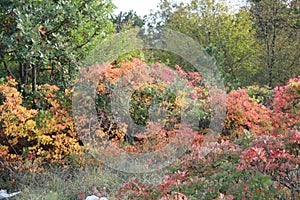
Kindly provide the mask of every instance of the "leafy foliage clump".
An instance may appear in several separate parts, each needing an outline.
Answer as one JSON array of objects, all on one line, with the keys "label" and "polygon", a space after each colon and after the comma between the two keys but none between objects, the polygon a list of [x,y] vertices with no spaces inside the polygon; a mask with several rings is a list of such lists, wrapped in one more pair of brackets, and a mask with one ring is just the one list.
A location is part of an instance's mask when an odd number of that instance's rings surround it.
[{"label": "leafy foliage clump", "polygon": [[[207,87],[203,84],[201,75],[196,72],[185,72],[179,66],[175,66],[175,70],[157,63],[150,66],[143,62],[137,59],[132,59],[131,62],[125,62],[120,65],[114,64],[99,66],[91,66],[89,70],[83,69],[83,80],[100,80],[97,85],[96,102],[96,108],[100,129],[103,135],[107,136],[112,140],[120,141],[124,145],[127,150],[141,152],[159,149],[173,137],[181,124],[183,124],[182,118],[190,119],[201,118],[203,123],[192,129],[196,131],[205,129],[209,124],[209,120],[211,109],[208,100],[209,95]],[[89,122],[87,120],[86,123],[82,123],[81,127],[87,127]],[[125,99],[128,99],[129,104]]]},{"label": "leafy foliage clump", "polygon": [[[166,196],[170,196],[175,193],[183,194],[189,199],[298,199],[300,194],[299,187],[299,138],[300,134],[299,129],[299,78],[293,78],[285,85],[274,88],[274,99],[271,103],[270,107],[266,107],[248,96],[247,90],[234,90],[228,94],[227,105],[227,116],[224,124],[223,135],[219,141],[210,144],[209,149],[209,153],[204,156],[202,152],[204,143],[200,142],[194,143],[192,152],[184,156],[168,168],[169,174],[158,184],[145,184],[138,180],[133,180],[122,186],[119,192],[116,196],[119,199],[127,198],[128,199],[162,199]],[[206,138],[204,134],[202,141]]]},{"label": "leafy foliage clump", "polygon": [[[1,84],[0,88],[4,102],[0,106],[0,120],[1,124],[0,135],[1,139],[0,148],[1,149],[0,160],[3,167],[9,168],[13,166],[24,168],[24,167],[34,171],[43,169],[42,166],[47,163],[68,164],[71,155],[80,155],[83,148],[79,145],[79,141],[76,134],[71,116],[64,106],[58,94],[60,88],[46,84],[38,87],[40,91],[36,94],[33,104],[38,108],[36,109],[24,107],[21,95],[16,88],[17,83],[13,79],[9,78],[7,84]],[[21,165],[25,161],[26,165]]]},{"label": "leafy foliage clump", "polygon": [[[159,184],[146,184],[136,179],[128,182],[122,186],[116,194],[116,199],[169,199],[176,198],[201,199],[297,199],[299,195],[299,162],[300,134],[299,130],[300,120],[299,116],[300,78],[292,78],[283,86],[276,87],[268,101],[268,105],[264,105],[264,101],[259,99],[259,91],[256,98],[248,96],[255,93],[255,88],[251,91],[245,89],[233,90],[228,93],[226,103],[227,111],[222,130],[215,141],[211,142],[207,145],[204,141],[209,137],[208,132],[212,108],[211,99],[209,92],[210,88],[204,85],[200,74],[184,72],[178,65],[173,70],[158,63],[150,67],[136,58],[117,67],[111,64],[105,66],[105,70],[98,66],[91,67],[89,71],[83,71],[85,76],[92,80],[97,80],[96,96],[97,118],[99,127],[84,129],[81,134],[91,134],[95,131],[94,135],[109,138],[107,145],[112,145],[127,152],[142,153],[159,150],[174,139],[179,134],[186,136],[196,132],[195,136],[191,142],[191,149],[167,168],[168,174]],[[0,135],[1,139],[0,148],[1,173],[2,177],[14,170],[28,169],[33,172],[42,171],[47,163],[63,166],[81,166],[88,160],[74,127],[73,119],[70,113],[70,95],[74,92],[70,90],[61,91],[57,86],[45,84],[38,87],[38,92],[33,95],[31,99],[23,100],[17,89],[17,84],[12,78],[8,78],[7,82],[0,85],[1,92],[0,117]],[[178,131],[179,123],[186,123],[181,119],[197,117],[203,122],[194,129],[188,128]],[[131,127],[130,122],[120,120],[125,112],[139,130],[134,134],[129,134]],[[88,116],[82,116],[79,125],[86,127],[90,122]],[[127,106],[117,98],[123,98],[126,91],[130,94]],[[122,114],[118,116],[114,111],[118,111]],[[203,149],[207,149],[207,154],[203,154]],[[159,108],[163,109],[162,113]]]}]

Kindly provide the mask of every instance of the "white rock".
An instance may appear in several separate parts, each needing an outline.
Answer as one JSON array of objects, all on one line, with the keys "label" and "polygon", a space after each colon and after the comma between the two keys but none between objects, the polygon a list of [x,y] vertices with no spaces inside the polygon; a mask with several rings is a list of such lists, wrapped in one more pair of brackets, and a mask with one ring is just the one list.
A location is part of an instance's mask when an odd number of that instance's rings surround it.
[{"label": "white rock", "polygon": [[87,195],[86,200],[109,200],[105,197],[102,197],[100,198],[94,195],[90,196],[88,196]]},{"label": "white rock", "polygon": [[88,196],[87,195],[86,200],[100,200],[100,198],[94,195],[90,196]]},{"label": "white rock", "polygon": [[0,190],[0,199],[2,199],[6,198],[7,199],[16,195],[22,192],[20,192],[20,191],[9,194],[8,195],[7,190]]}]

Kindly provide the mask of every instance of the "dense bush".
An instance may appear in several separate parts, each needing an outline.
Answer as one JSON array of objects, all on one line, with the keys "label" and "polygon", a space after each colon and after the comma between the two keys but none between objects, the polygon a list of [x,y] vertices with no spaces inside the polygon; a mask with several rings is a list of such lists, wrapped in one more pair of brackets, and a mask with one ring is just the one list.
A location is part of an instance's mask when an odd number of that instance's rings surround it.
[{"label": "dense bush", "polygon": [[163,199],[168,196],[172,199],[176,199],[171,197],[173,193],[183,194],[190,199],[296,199],[300,197],[299,184],[299,165],[300,161],[299,152],[300,137],[299,126],[299,91],[300,87],[299,83],[300,79],[291,79],[285,86],[281,86],[274,89],[274,100],[268,108],[248,96],[246,90],[241,90],[233,91],[228,94],[227,105],[227,116],[224,124],[223,137],[210,148],[210,153],[203,157],[201,152],[202,146],[201,142],[195,143],[193,152],[181,158],[169,168],[170,173],[159,185],[146,185],[138,180],[133,180],[120,188],[120,192],[115,196],[119,199]]},{"label": "dense bush", "polygon": [[[120,66],[106,65],[106,70],[96,73],[100,66],[95,66],[83,74],[93,80],[97,80],[96,100],[98,127],[83,130],[81,134],[98,134],[110,138],[110,145],[116,145],[126,151],[143,153],[158,150],[172,140],[176,134],[187,134],[191,131],[197,132],[191,145],[192,149],[168,167],[169,175],[163,179],[160,184],[145,184],[135,179],[122,186],[116,195],[116,199],[174,199],[178,198],[203,199],[298,199],[299,191],[300,107],[300,78],[293,78],[283,86],[276,87],[273,93],[260,91],[256,92],[256,88],[234,90],[228,93],[226,104],[227,111],[222,131],[216,141],[205,147],[210,151],[207,155],[203,155],[202,151],[212,111],[208,87],[203,84],[201,74],[185,72],[177,65],[174,70],[167,67],[162,68],[159,63],[149,66],[138,60],[134,59],[130,62],[125,62]],[[84,147],[79,145],[80,142],[70,112],[70,97],[72,90],[60,91],[59,87],[48,85],[41,85],[38,92],[33,95],[31,99],[24,100],[16,88],[17,84],[13,79],[8,78],[7,82],[0,85],[0,153],[1,175],[3,179],[14,170],[29,169],[33,172],[42,170],[46,163],[77,167],[83,165]],[[112,105],[113,101],[117,101],[119,112],[125,113],[140,130],[129,136],[130,124],[126,124],[126,120],[117,120]],[[196,117],[202,122],[194,129],[186,129],[186,133],[177,131],[178,127],[184,117],[191,118]],[[130,100],[127,106],[115,99],[114,90],[130,91]],[[78,123],[84,127],[91,122],[86,115]],[[267,104],[264,98],[258,97],[261,93],[269,98]],[[190,106],[191,100],[196,106]],[[164,110],[158,111],[161,106]],[[183,106],[186,112],[182,113]],[[117,93],[122,98],[122,93]],[[124,129],[119,125],[124,124]]]},{"label": "dense bush", "polygon": [[[82,152],[82,148],[79,143],[74,127],[71,115],[66,108],[63,101],[59,97],[59,87],[48,85],[43,85],[39,86],[39,91],[35,96],[31,103],[22,101],[22,97],[16,88],[17,84],[13,79],[9,78],[6,84],[1,84],[0,87],[2,102],[0,106],[0,157],[1,169],[5,171],[12,168],[20,170],[23,168],[29,169],[33,171],[42,170],[44,165],[50,163],[55,163],[60,165],[64,165],[72,162],[76,163],[76,160],[70,160],[75,155],[79,157]],[[65,101],[68,97],[68,91],[65,91]],[[36,109],[31,108],[34,104]],[[25,108],[23,104],[28,105]]]},{"label": "dense bush", "polygon": [[255,85],[251,85],[253,86],[249,86],[246,88],[248,93],[249,97],[253,99],[259,103],[262,104],[267,107],[271,106],[272,100],[273,102],[274,91],[273,89],[267,86],[259,87],[261,86]]},{"label": "dense bush", "polygon": [[253,134],[266,134],[270,129],[272,125],[271,120],[271,110],[261,104],[259,104],[248,96],[247,92],[244,88],[239,90],[234,90],[229,93],[227,97],[227,113],[226,118],[223,129],[223,135],[228,136],[241,136],[245,131],[249,131]]},{"label": "dense bush", "polygon": [[[158,149],[172,137],[182,122],[182,118],[201,119],[202,123],[192,128],[196,131],[203,130],[208,127],[210,119],[210,105],[208,102],[208,88],[204,86],[201,75],[197,72],[189,73],[183,71],[179,66],[175,66],[175,70],[157,63],[150,66],[143,62],[137,59],[132,59],[132,61],[123,63],[121,66],[110,65],[100,66],[84,71],[84,81],[93,76],[93,74],[100,74],[100,80],[97,88],[96,101],[96,107],[101,129],[106,134],[112,139],[128,142],[127,150],[140,151],[146,151]],[[112,101],[116,101],[119,115],[117,119],[113,117],[112,105]],[[116,90],[123,99],[129,98],[129,107],[125,101],[118,101],[114,95],[116,95]],[[94,72],[105,66],[105,71],[100,73]],[[122,96],[124,91],[130,93],[130,96]],[[157,130],[151,130],[151,127],[156,127]],[[122,129],[120,124],[125,124]],[[129,117],[131,122],[126,121]],[[124,115],[119,113],[125,113]]]}]

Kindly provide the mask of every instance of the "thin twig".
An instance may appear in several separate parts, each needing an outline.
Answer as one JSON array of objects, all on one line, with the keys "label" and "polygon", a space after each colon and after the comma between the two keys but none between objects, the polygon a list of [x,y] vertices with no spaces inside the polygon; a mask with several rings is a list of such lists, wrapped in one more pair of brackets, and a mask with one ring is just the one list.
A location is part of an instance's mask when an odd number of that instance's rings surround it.
[{"label": "thin twig", "polygon": [[3,63],[6,70],[9,74],[9,75],[15,79],[16,81],[16,78],[9,68],[4,60],[3,59]]}]

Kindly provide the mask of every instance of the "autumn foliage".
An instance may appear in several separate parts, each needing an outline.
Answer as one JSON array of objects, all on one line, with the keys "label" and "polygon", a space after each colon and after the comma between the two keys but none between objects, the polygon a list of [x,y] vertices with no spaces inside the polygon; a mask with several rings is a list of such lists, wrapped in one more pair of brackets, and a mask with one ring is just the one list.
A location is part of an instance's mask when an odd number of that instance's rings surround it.
[{"label": "autumn foliage", "polygon": [[[249,90],[245,89],[233,90],[227,94],[226,109],[226,116],[222,124],[223,128],[217,140],[208,147],[209,151],[206,155],[200,153],[209,125],[212,112],[208,87],[202,81],[202,76],[198,72],[190,73],[185,72],[177,65],[174,69],[166,68],[162,74],[156,74],[162,66],[158,63],[150,67],[134,58],[131,62],[126,62],[120,67],[108,64],[103,71],[94,72],[100,69],[96,66],[84,72],[84,76],[97,81],[96,96],[95,98],[99,129],[85,129],[82,133],[89,134],[93,131],[98,134],[109,138],[109,145],[115,145],[126,151],[140,153],[158,150],[172,140],[176,134],[185,134],[177,131],[183,117],[189,117],[198,116],[201,122],[197,128],[189,131],[197,132],[192,143],[192,150],[181,157],[173,164],[168,167],[169,174],[157,185],[143,183],[138,180],[133,180],[122,186],[116,195],[118,199],[254,199],[275,199],[279,198],[292,199],[299,197],[299,190],[300,108],[300,78],[292,78],[283,86],[274,87],[274,96],[266,101],[257,94],[256,98],[249,97]],[[33,171],[37,169],[42,170],[45,164],[52,164],[80,166],[84,161],[84,150],[74,124],[71,109],[71,100],[72,90],[61,91],[57,86],[45,84],[39,86],[38,91],[31,100],[24,100],[17,89],[17,83],[9,77],[6,83],[0,84],[0,164],[2,176],[7,169],[27,168]],[[132,92],[128,114],[134,123],[148,128],[133,135],[127,134],[130,127],[125,121],[116,121],[111,104],[115,89],[120,88],[118,84],[131,85]],[[165,115],[162,121],[153,121],[159,117],[149,116],[149,110],[154,102],[163,106]],[[176,90],[169,86],[176,77],[187,81],[183,82],[190,90]],[[181,113],[182,106],[189,103],[188,98],[199,105],[196,110],[186,105],[187,112],[186,116]],[[86,127],[89,122],[88,118],[80,120],[82,127]],[[148,77],[154,77],[158,80],[149,80]],[[99,77],[92,77],[95,73]],[[121,77],[123,82],[118,82]],[[116,125],[118,123],[125,126]]]},{"label": "autumn foliage", "polygon": [[[132,59],[131,62],[125,62],[119,67],[109,64],[92,66],[88,69],[82,69],[82,75],[76,82],[99,81],[97,85],[95,102],[98,120],[97,130],[92,130],[94,137],[108,136],[119,148],[123,148],[127,151],[140,152],[146,152],[158,150],[168,143],[176,134],[180,126],[182,118],[189,119],[197,117],[201,117],[205,123],[195,125],[191,131],[196,131],[207,128],[210,114],[210,104],[205,101],[209,98],[208,88],[203,85],[201,74],[194,72],[184,72],[179,66],[175,66],[175,70],[157,63],[149,66],[144,62],[137,59]],[[87,114],[86,116],[80,118],[80,128],[84,131],[91,131],[83,127],[89,127],[90,121],[82,120],[88,118]],[[130,102],[126,105],[126,99]],[[185,113],[180,112],[184,109]],[[188,123],[183,125],[189,126]]]},{"label": "autumn foliage", "polygon": [[[0,84],[1,98],[2,102],[0,106],[0,119],[1,123],[0,136],[1,139],[0,152],[1,150],[0,159],[2,167],[8,167],[12,164],[16,167],[25,167],[20,164],[24,161],[31,170],[36,169],[42,169],[43,164],[51,163],[66,164],[71,155],[80,155],[82,148],[78,142],[71,115],[64,106],[63,102],[58,96],[59,88],[48,84],[39,86],[39,93],[35,95],[34,101],[26,107],[23,106],[22,98],[16,87],[16,82],[9,78],[7,84]],[[32,109],[33,104],[38,108]],[[69,91],[66,91],[66,99]],[[36,166],[32,165],[34,162]]]},{"label": "autumn foliage", "polygon": [[288,199],[297,199],[299,196],[299,167],[300,159],[299,155],[300,143],[299,121],[300,117],[299,112],[299,99],[300,79],[292,79],[284,86],[279,86],[274,89],[274,100],[269,107],[264,106],[263,100],[259,103],[254,99],[249,97],[245,89],[235,90],[230,92],[227,97],[227,113],[222,132],[222,138],[210,147],[210,153],[204,156],[200,153],[201,145],[197,142],[193,152],[179,159],[177,163],[171,166],[169,176],[165,177],[160,185],[146,185],[142,182],[135,180],[123,186],[117,196],[119,200],[124,198],[133,199],[162,199],[169,195],[170,196],[176,192],[192,198],[203,199],[275,199],[279,198]]}]

